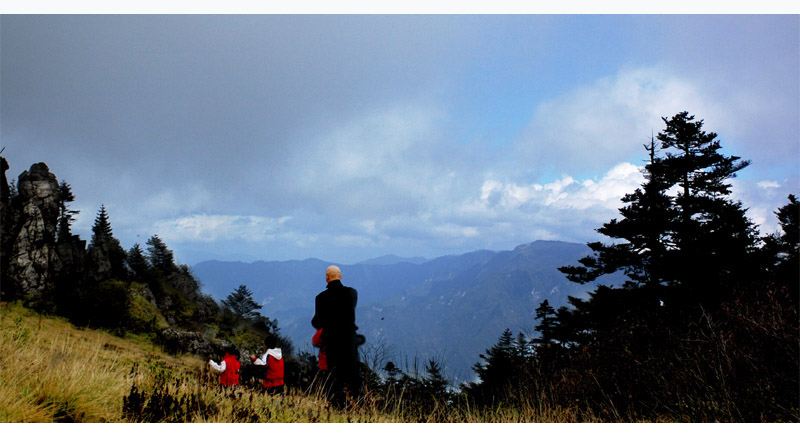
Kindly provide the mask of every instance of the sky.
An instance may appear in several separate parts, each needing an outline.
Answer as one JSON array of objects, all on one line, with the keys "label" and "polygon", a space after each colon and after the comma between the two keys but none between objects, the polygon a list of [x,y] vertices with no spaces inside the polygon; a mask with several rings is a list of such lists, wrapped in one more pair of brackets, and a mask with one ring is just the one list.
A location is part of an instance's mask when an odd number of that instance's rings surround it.
[{"label": "sky", "polygon": [[662,119],[685,110],[704,121],[704,130],[718,133],[723,153],[752,161],[733,181],[733,199],[741,200],[763,235],[779,229],[773,212],[800,190],[800,18],[796,15],[500,15],[3,15],[0,19],[0,146],[11,167],[7,174],[10,181],[37,162],[45,162],[60,181],[69,183],[76,198],[71,207],[80,211],[72,231],[88,241],[100,205],[106,206],[114,234],[126,249],[157,235],[172,249],[178,262],[191,265],[204,260],[284,260],[314,258],[347,264],[385,255],[435,257],[484,249],[505,250],[540,239],[584,243],[601,239],[595,229],[616,216],[621,197],[641,185],[646,143],[665,126]]}]

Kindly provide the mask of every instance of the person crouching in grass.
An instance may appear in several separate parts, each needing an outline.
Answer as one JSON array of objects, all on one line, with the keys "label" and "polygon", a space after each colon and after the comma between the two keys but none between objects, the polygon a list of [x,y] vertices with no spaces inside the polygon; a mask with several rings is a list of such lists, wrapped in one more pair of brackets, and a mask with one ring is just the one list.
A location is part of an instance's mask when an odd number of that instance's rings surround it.
[{"label": "person crouching in grass", "polygon": [[219,381],[223,387],[239,386],[239,370],[241,365],[237,357],[238,352],[235,346],[231,345],[226,348],[224,354],[222,361],[218,364],[214,360],[209,360],[209,364],[215,371],[220,372]]},{"label": "person crouching in grass", "polygon": [[282,355],[281,349],[277,347],[277,337],[269,333],[265,339],[266,352],[259,359],[254,355],[251,356],[254,365],[261,366],[265,366],[264,378],[262,384],[265,391],[269,394],[283,394],[284,388],[284,361]]}]

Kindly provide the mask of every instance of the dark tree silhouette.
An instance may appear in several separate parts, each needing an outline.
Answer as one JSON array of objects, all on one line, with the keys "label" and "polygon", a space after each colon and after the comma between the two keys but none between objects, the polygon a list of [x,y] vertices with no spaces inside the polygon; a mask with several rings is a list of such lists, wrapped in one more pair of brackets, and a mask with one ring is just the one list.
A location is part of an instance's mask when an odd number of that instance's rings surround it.
[{"label": "dark tree silhouette", "polygon": [[172,272],[177,268],[174,262],[174,257],[172,251],[168,249],[167,245],[156,235],[153,235],[147,242],[148,259],[152,267],[156,268],[165,273]]},{"label": "dark tree silhouette", "polygon": [[[726,181],[749,164],[737,157],[726,157],[720,153],[721,147],[715,133],[702,131],[702,121],[696,121],[684,111],[670,119],[664,118],[667,127],[657,137],[666,156],[657,156],[655,141],[648,147],[649,161],[645,168],[646,181],[642,187],[623,197],[624,207],[620,209],[621,219],[612,219],[597,231],[615,240],[613,244],[589,243],[594,255],[579,260],[581,266],[567,266],[559,269],[572,281],[585,283],[617,271],[623,271],[629,280],[618,291],[619,304],[641,313],[658,311],[661,306],[676,310],[695,309],[700,305],[718,305],[721,298],[740,278],[750,276],[757,265],[754,260],[757,244],[757,229],[746,216],[741,203],[729,200],[730,184]],[[610,289],[597,290],[603,294]]]},{"label": "dark tree silhouette", "polygon": [[118,239],[114,237],[108,213],[103,204],[96,217],[95,222],[92,228],[93,233],[89,251],[91,262],[90,269],[90,273],[96,281],[100,281],[113,278],[121,280],[126,280],[129,273],[126,264],[127,253],[122,247]]},{"label": "dark tree silhouette", "polygon": [[138,278],[144,278],[150,267],[149,263],[143,251],[137,242],[128,252],[127,261],[129,267]]},{"label": "dark tree silhouette", "polygon": [[252,292],[244,285],[240,285],[238,288],[222,301],[223,307],[229,310],[240,319],[257,319],[261,314],[257,311],[263,307],[255,301],[252,296]]},{"label": "dark tree silhouette", "polygon": [[68,241],[71,237],[71,225],[75,220],[74,215],[78,214],[80,211],[70,209],[68,203],[73,202],[75,198],[70,185],[66,181],[62,181],[59,187],[59,210],[60,210],[58,222],[57,241],[61,242]]}]

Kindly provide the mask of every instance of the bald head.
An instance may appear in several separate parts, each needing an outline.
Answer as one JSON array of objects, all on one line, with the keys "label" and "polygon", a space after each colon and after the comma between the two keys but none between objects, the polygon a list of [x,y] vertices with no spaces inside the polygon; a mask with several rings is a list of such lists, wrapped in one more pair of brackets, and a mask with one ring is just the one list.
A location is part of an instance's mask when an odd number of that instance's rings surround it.
[{"label": "bald head", "polygon": [[326,282],[330,282],[336,280],[340,280],[342,277],[341,271],[338,266],[331,265],[333,266],[329,266],[326,270]]}]

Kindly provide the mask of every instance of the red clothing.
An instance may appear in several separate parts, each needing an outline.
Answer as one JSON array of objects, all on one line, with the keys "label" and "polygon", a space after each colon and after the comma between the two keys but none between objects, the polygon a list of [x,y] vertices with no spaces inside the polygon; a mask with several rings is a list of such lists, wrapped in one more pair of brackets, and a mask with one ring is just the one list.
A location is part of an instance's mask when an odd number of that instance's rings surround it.
[{"label": "red clothing", "polygon": [[284,384],[284,358],[277,359],[270,354],[267,359],[266,368],[266,375],[262,385],[265,387],[276,387]]},{"label": "red clothing", "polygon": [[318,329],[312,338],[312,345],[320,348],[318,361],[318,365],[319,369],[324,370],[328,369],[327,361],[327,357],[324,346],[322,343],[322,329]]},{"label": "red clothing", "polygon": [[231,386],[239,384],[239,374],[240,364],[234,355],[226,353],[223,360],[226,366],[225,370],[220,375],[219,380],[221,385],[226,386]]}]

